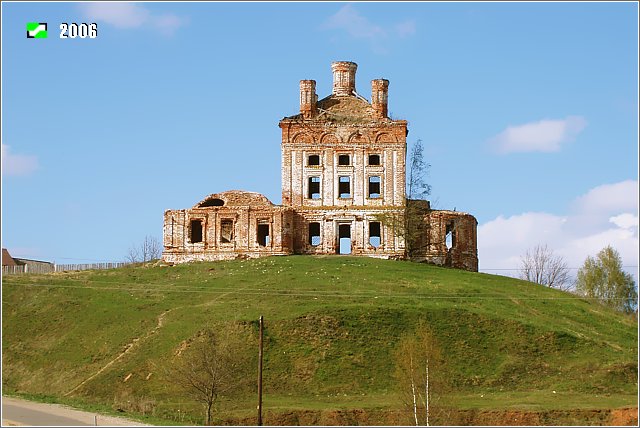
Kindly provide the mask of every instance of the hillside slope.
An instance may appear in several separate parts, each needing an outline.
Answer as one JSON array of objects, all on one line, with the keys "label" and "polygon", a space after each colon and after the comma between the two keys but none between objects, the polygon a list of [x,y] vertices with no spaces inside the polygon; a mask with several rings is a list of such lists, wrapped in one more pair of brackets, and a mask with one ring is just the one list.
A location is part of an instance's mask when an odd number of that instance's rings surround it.
[{"label": "hillside slope", "polygon": [[[613,408],[637,405],[637,321],[575,296],[514,279],[405,262],[338,256],[320,257],[296,256],[172,266],[142,266],[100,271],[2,277],[3,390],[77,400],[194,423],[201,409],[167,380],[167,369],[198,332],[209,326],[220,329],[232,322],[246,327],[246,350],[252,364],[242,378],[254,377],[258,316],[265,316],[264,407],[273,417],[293,411],[362,409],[383,414],[398,412],[394,419],[367,419],[368,423],[406,423],[402,400],[395,378],[395,350],[402,335],[411,334],[422,320],[432,329],[441,351],[447,387],[441,391],[441,403],[451,408],[471,410],[515,409],[540,411]],[[242,391],[221,401],[217,417],[238,421],[255,413],[255,388],[249,383]]]}]

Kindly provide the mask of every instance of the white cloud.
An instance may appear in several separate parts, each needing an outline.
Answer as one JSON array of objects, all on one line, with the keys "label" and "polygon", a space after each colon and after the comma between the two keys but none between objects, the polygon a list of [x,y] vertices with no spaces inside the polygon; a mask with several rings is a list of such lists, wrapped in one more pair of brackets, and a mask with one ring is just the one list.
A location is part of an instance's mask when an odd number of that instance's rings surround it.
[{"label": "white cloud", "polygon": [[387,28],[372,22],[356,10],[354,6],[350,4],[346,4],[324,22],[323,28],[334,30],[342,30],[355,39],[366,40],[370,42],[373,50],[378,53],[384,53],[388,50],[385,47],[385,41],[392,35],[402,38],[415,34],[416,30],[416,26],[415,21],[411,20],[392,25]]},{"label": "white cloud", "polygon": [[171,35],[178,29],[186,24],[186,20],[172,14],[164,14],[166,15],[152,16],[151,22],[154,27],[163,33],[167,35]]},{"label": "white cloud", "polygon": [[96,2],[87,2],[78,5],[87,18],[97,21],[102,21],[117,28],[136,28],[148,26],[168,35],[173,34],[177,29],[186,24],[185,20],[173,14],[154,14],[147,9],[134,3]]},{"label": "white cloud", "polygon": [[[528,212],[506,218],[502,216],[478,226],[478,245],[480,269],[500,269],[517,268],[520,263],[520,256],[525,253],[526,249],[539,243],[547,244],[552,248],[557,248],[563,227],[566,221],[565,217],[544,213]],[[500,273],[500,271],[491,271],[491,273]]]},{"label": "white cloud", "polygon": [[401,37],[406,37],[412,35],[416,33],[416,25],[414,20],[407,20],[407,21],[400,23],[395,26],[396,33]]},{"label": "white cloud", "polygon": [[634,180],[627,180],[618,183],[601,185],[590,190],[584,195],[577,198],[574,202],[572,208],[572,210],[589,213],[605,213],[616,214],[622,211],[628,211],[636,209],[638,205],[638,182]]},{"label": "white cloud", "polygon": [[327,20],[326,25],[329,28],[343,29],[352,36],[356,38],[367,38],[372,39],[377,37],[386,35],[386,32],[379,26],[375,25],[362,15],[360,15],[352,5],[348,4],[344,6]]},{"label": "white cloud", "polygon": [[586,127],[587,123],[585,119],[579,116],[569,116],[564,119],[551,120],[547,119],[516,126],[510,126],[499,134],[489,140],[489,144],[499,153],[525,152],[556,152],[560,150],[561,145],[574,140],[577,135]]},{"label": "white cloud", "polygon": [[608,220],[614,224],[618,227],[624,229],[634,229],[632,228],[638,229],[639,223],[639,217],[634,215],[627,213],[612,217]]},{"label": "white cloud", "polygon": [[628,180],[617,183],[601,185],[590,190],[585,194],[572,201],[569,208],[573,220],[567,229],[578,235],[581,230],[601,230],[612,226],[610,218],[626,213],[637,213],[638,199],[638,182],[633,180]]},{"label": "white cloud", "polygon": [[[624,266],[637,266],[639,254],[637,192],[638,181],[629,180],[618,183],[599,186],[576,198],[571,205],[569,212],[564,215],[536,212],[529,212],[509,217],[500,216],[478,227],[478,245],[480,270],[498,274],[514,274],[520,263],[520,256],[525,254],[526,250],[538,244],[546,244],[558,254],[564,257],[570,267],[581,267],[587,256],[594,256],[605,246],[610,245],[619,252]],[[626,270],[637,276],[638,268],[634,267]],[[515,269],[512,271],[491,270],[493,269]]]},{"label": "white cloud", "polygon": [[1,145],[2,163],[2,174],[8,176],[26,176],[38,169],[38,161],[36,156],[27,155],[13,154],[10,151],[10,146],[3,144]]},{"label": "white cloud", "polygon": [[79,4],[79,6],[86,16],[91,19],[103,21],[118,28],[133,28],[141,26],[148,20],[150,15],[149,11],[142,7],[132,3],[111,3],[92,2]]}]

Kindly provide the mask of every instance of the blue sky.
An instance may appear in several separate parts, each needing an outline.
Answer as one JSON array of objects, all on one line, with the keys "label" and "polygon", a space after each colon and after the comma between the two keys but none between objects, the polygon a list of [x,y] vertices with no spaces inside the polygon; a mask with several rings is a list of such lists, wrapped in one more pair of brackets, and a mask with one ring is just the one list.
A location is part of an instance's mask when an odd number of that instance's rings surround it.
[{"label": "blue sky", "polygon": [[[356,90],[369,98],[371,79],[389,78],[389,113],[409,121],[409,142],[424,141],[434,207],[469,212],[477,217],[480,270],[517,268],[520,256],[531,246],[546,243],[575,267],[608,244],[617,248],[632,273],[638,268],[638,6],[635,2],[569,3],[169,3],[2,3],[2,245],[16,256],[70,263],[120,260],[148,234],[161,238],[163,210],[191,207],[208,194],[233,189],[257,191],[280,204],[280,118],[298,113],[298,81],[315,78],[320,99],[331,92],[331,61],[348,60],[358,63]],[[59,39],[60,23],[97,22],[99,35],[93,39]],[[27,39],[26,22],[48,22],[48,39]]]}]

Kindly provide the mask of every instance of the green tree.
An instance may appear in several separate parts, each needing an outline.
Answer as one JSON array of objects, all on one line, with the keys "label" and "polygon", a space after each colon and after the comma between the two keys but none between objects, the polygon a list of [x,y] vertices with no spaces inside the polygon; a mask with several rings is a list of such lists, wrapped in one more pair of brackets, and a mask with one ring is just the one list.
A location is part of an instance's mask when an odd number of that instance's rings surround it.
[{"label": "green tree", "polygon": [[576,291],[588,297],[598,299],[603,303],[625,313],[632,313],[636,310],[638,294],[632,276],[622,270],[622,263],[618,252],[609,245],[599,252],[595,258],[588,257],[577,273]]},{"label": "green tree", "polygon": [[428,425],[446,423],[447,416],[445,410],[441,405],[443,396],[447,385],[441,353],[435,337],[427,324],[421,321],[418,325],[414,333],[403,336],[400,340],[396,349],[395,358],[396,366],[395,377],[404,403],[411,415],[411,423],[417,425]]}]

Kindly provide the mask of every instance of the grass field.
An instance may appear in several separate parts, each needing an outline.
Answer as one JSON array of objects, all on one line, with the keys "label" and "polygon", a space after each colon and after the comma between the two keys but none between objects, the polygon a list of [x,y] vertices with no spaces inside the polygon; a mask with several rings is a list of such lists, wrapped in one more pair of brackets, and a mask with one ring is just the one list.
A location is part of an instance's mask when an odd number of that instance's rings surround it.
[{"label": "grass field", "polygon": [[[124,410],[176,422],[193,423],[201,418],[201,409],[167,380],[164,374],[180,349],[204,327],[222,328],[231,323],[243,324],[247,331],[247,352],[254,363],[257,355],[257,319],[265,316],[264,405],[271,412],[288,412],[298,410],[403,409],[394,373],[394,352],[401,336],[413,332],[420,321],[426,322],[434,332],[443,357],[448,387],[441,400],[458,409],[507,409],[540,410],[595,409],[637,406],[637,320],[570,294],[505,277],[461,271],[414,263],[339,256],[295,256],[172,266],[133,266],[112,270],[3,277],[2,296],[3,392]],[[255,387],[250,387],[222,400],[217,413],[218,418],[247,416],[255,413]],[[245,376],[255,376],[253,367]]]}]

